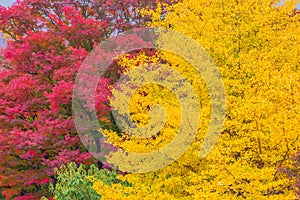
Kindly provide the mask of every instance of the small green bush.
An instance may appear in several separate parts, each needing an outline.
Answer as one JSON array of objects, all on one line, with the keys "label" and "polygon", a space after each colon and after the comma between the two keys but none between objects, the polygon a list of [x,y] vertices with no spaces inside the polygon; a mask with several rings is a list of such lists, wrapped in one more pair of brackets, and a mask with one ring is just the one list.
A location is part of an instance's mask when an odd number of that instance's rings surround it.
[{"label": "small green bush", "polygon": [[65,200],[100,200],[101,196],[95,192],[92,188],[92,183],[88,180],[91,175],[94,179],[101,180],[108,185],[112,185],[114,183],[120,183],[125,186],[130,186],[130,183],[119,180],[115,171],[110,172],[105,169],[99,169],[94,165],[89,166],[81,165],[79,167],[74,163],[68,163],[65,167],[65,164],[58,169],[55,169],[56,177],[56,181],[55,185],[51,184],[49,187],[50,191],[53,193],[54,199]]}]

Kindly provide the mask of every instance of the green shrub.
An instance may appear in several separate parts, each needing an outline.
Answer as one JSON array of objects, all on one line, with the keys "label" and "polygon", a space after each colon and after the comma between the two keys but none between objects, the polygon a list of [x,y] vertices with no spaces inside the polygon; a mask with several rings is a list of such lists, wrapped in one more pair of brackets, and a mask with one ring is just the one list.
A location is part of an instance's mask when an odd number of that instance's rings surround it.
[{"label": "green shrub", "polygon": [[55,169],[56,179],[57,180],[55,184],[51,184],[49,188],[52,193],[53,193],[54,199],[65,200],[98,200],[102,198],[96,192],[96,191],[92,189],[92,184],[89,180],[89,177],[93,177],[94,179],[101,180],[106,184],[111,185],[114,183],[120,183],[124,185],[130,186],[130,183],[119,180],[115,171],[110,172],[105,169],[99,169],[94,165],[89,166],[82,165],[78,166],[74,163],[68,163],[67,166],[62,165],[59,169]]}]

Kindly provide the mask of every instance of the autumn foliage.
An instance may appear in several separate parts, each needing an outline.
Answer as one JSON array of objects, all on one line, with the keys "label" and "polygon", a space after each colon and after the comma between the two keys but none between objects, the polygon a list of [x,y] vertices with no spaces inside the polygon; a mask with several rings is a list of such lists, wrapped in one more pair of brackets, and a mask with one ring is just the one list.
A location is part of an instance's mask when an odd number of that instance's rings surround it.
[{"label": "autumn foliage", "polygon": [[[54,181],[54,168],[71,161],[78,163],[90,163],[95,162],[83,147],[77,135],[72,118],[71,105],[71,97],[76,73],[82,61],[97,44],[110,36],[131,28],[142,26],[144,19],[136,10],[143,8],[150,9],[156,6],[155,1],[137,1],[133,0],[119,1],[104,0],[86,1],[69,0],[65,1],[57,0],[18,0],[10,8],[0,7],[0,29],[8,39],[8,44],[4,51],[5,62],[1,62],[6,70],[0,73],[0,128],[1,132],[0,139],[0,189],[7,200],[17,195],[16,199],[37,199],[47,191],[45,185]],[[107,114],[108,107],[99,106],[101,114]],[[106,100],[104,94],[102,99],[98,99],[99,104]],[[105,91],[105,84],[101,88]]]},{"label": "autumn foliage", "polygon": [[[123,59],[120,63],[130,69],[136,67],[136,63],[159,63],[162,59],[166,60],[170,67],[182,73],[192,84],[201,104],[201,114],[200,127],[195,140],[187,152],[178,160],[166,168],[153,172],[141,174],[128,174],[119,177],[132,183],[132,187],[124,187],[119,184],[109,187],[105,186],[101,180],[94,182],[93,188],[106,199],[264,199],[297,199],[295,192],[299,194],[299,160],[298,152],[300,148],[299,137],[299,89],[299,74],[300,16],[294,12],[296,1],[288,1],[282,6],[276,6],[276,2],[269,0],[238,1],[234,0],[220,1],[194,0],[183,0],[182,2],[166,7],[166,14],[161,15],[162,7],[150,11],[142,11],[146,16],[151,15],[153,20],[147,25],[168,28],[190,36],[205,48],[212,57],[222,75],[226,90],[226,119],[222,134],[217,144],[207,157],[199,160],[198,153],[206,133],[211,112],[210,103],[210,97],[205,86],[205,82],[193,71],[193,67],[179,56],[173,55],[168,52],[160,51],[153,57],[147,58],[142,54],[133,60]],[[151,138],[140,140],[128,135],[119,138],[116,133],[108,132],[111,141],[127,150],[138,152],[158,149],[176,133],[176,124],[180,110],[176,102],[168,92],[155,85],[147,85],[139,90],[132,98],[131,104],[132,118],[142,125],[149,123],[149,114],[146,108],[151,107],[153,102],[163,105],[166,110],[172,112],[172,116],[169,122],[155,139]],[[294,155],[291,161],[290,156]]]},{"label": "autumn foliage", "polygon": [[[141,174],[113,174],[113,179],[118,181],[107,184],[95,176],[84,177],[84,181],[104,199],[295,199],[299,192],[299,154],[300,84],[299,62],[300,30],[300,15],[295,10],[295,1],[286,1],[286,5],[278,6],[274,0],[225,1],[191,0],[176,1],[134,0],[17,0],[13,6],[8,8],[0,7],[0,30],[8,39],[8,44],[0,56],[0,65],[6,69],[0,72],[0,190],[6,199],[38,199],[42,196],[51,196],[46,188],[51,182],[55,185],[56,179],[53,169],[69,162],[91,164],[96,162],[83,146],[77,134],[72,117],[72,94],[76,74],[83,61],[99,42],[134,27],[149,26],[162,27],[180,32],[194,39],[207,50],[221,72],[226,90],[226,120],[220,139],[211,153],[205,158],[199,160],[198,153],[208,128],[211,111],[210,97],[203,79],[195,71],[192,66],[179,56],[168,52],[161,51],[147,52],[133,52],[134,55],[126,55],[113,63],[111,69],[116,69],[116,76],[102,78],[97,90],[96,105],[98,116],[109,128],[104,133],[116,146],[136,152],[154,151],[169,142],[176,132],[180,116],[180,108],[175,96],[161,86],[149,85],[138,90],[132,98],[131,104],[132,118],[137,124],[143,126],[149,122],[149,109],[154,104],[162,104],[167,111],[169,121],[160,133],[150,138],[138,140],[125,133],[120,136],[111,120],[108,98],[112,93],[109,87],[120,75],[119,69],[129,70],[141,64],[163,63],[183,74],[192,84],[201,105],[200,127],[195,140],[186,153],[171,165],[158,171]],[[86,174],[81,167],[79,173],[73,173],[79,176]],[[70,178],[60,171],[60,177]]]}]

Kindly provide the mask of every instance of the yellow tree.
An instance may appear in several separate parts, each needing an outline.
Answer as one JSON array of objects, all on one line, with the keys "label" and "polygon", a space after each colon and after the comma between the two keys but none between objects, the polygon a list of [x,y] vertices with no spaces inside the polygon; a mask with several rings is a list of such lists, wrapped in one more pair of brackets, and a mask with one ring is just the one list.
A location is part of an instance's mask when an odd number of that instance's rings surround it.
[{"label": "yellow tree", "polygon": [[[157,62],[162,59],[167,60],[170,66],[182,73],[191,81],[201,104],[201,112],[200,127],[195,141],[185,154],[171,165],[158,171],[144,174],[128,174],[122,177],[133,183],[133,188],[123,188],[116,183],[116,189],[104,189],[100,181],[95,181],[94,188],[107,199],[111,199],[110,194],[117,190],[120,192],[113,198],[148,199],[225,199],[295,199],[292,189],[292,180],[278,173],[277,168],[288,163],[290,155],[298,151],[300,146],[299,138],[300,116],[300,49],[300,15],[295,14],[294,9],[296,2],[288,2],[283,6],[275,6],[277,2],[270,0],[250,0],[246,1],[232,0],[185,0],[172,6],[162,5],[155,10],[150,12],[140,11],[145,15],[150,15],[153,19],[147,26],[158,27],[163,27],[177,31],[191,37],[206,49],[213,59],[222,75],[226,90],[226,120],[222,134],[217,144],[207,157],[203,159],[198,159],[198,152],[200,148],[209,123],[210,110],[209,95],[201,76],[194,73],[193,67],[181,58],[170,53],[160,51],[149,59],[142,54],[133,60],[125,57],[119,62],[130,69],[140,63]],[[150,151],[165,144],[174,132],[177,121],[176,115],[180,113],[180,108],[174,96],[170,95],[168,90],[159,89],[165,96],[157,92],[159,88],[153,85],[149,85],[143,88],[144,92],[153,94],[146,97],[143,92],[136,94],[131,101],[132,119],[140,124],[147,123],[147,106],[161,102],[174,116],[167,122],[162,135],[156,140],[143,140],[137,146],[137,139],[127,140],[119,138],[113,133],[107,133],[110,140],[124,148],[144,152],[146,147]],[[168,11],[162,15],[162,7]]]}]

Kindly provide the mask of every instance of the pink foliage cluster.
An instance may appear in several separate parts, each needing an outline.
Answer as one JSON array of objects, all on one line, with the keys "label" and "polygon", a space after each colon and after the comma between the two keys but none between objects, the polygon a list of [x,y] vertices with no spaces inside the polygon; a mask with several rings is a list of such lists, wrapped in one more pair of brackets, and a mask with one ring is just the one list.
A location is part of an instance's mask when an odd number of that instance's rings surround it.
[{"label": "pink foliage cluster", "polygon": [[[141,26],[145,20],[135,9],[146,7],[150,9],[155,8],[157,0],[124,0],[120,1],[108,0],[17,0],[10,8],[0,7],[0,31],[10,37],[8,44],[4,51],[5,60],[1,64],[6,70],[0,72],[0,190],[7,199],[38,199],[43,195],[50,196],[46,191],[42,190],[40,186],[54,181],[53,168],[57,167],[70,161],[88,164],[95,162],[89,153],[83,147],[77,134],[72,117],[72,91],[76,74],[82,62],[98,43],[113,35],[131,28]],[[112,80],[107,77],[100,80],[95,98],[99,118],[108,116],[110,109],[106,102],[110,93],[109,86]],[[172,2],[167,0],[166,4]]]}]

